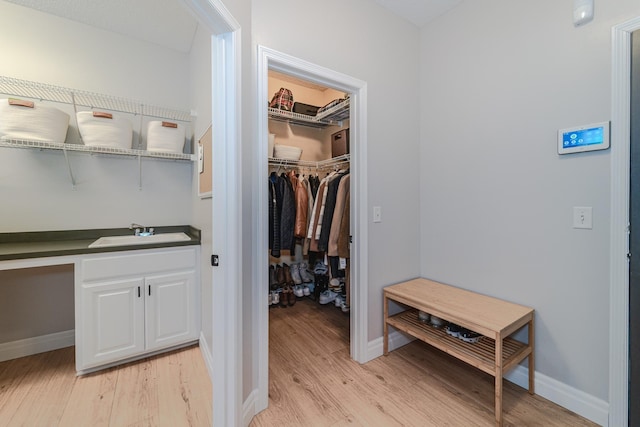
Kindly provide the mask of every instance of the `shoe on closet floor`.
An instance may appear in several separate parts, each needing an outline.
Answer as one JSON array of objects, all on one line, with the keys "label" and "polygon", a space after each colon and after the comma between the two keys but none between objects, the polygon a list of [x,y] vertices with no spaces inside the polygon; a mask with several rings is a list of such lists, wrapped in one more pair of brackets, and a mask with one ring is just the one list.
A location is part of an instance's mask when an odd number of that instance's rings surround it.
[{"label": "shoe on closet floor", "polygon": [[344,302],[341,305],[341,309],[343,313],[348,313],[350,310],[350,306]]},{"label": "shoe on closet floor", "polygon": [[463,328],[453,323],[449,323],[445,328],[446,333],[454,337],[459,338]]},{"label": "shoe on closet floor", "polygon": [[279,304],[280,300],[280,297],[278,292],[276,291],[272,291],[271,294],[271,303],[272,305],[276,305]]},{"label": "shoe on closet floor", "polygon": [[278,286],[279,287],[283,286],[285,283],[285,279],[284,268],[278,264],[275,267],[275,273],[276,290]]},{"label": "shoe on closet floor", "polygon": [[295,263],[291,265],[290,270],[291,275],[293,283],[296,285],[300,285],[302,282],[300,271],[299,269],[300,265],[296,263]]},{"label": "shoe on closet floor", "polygon": [[269,286],[271,290],[277,289],[278,283],[276,279],[275,267],[271,264],[269,267]]},{"label": "shoe on closet floor", "polygon": [[341,306],[344,301],[342,295],[339,294],[335,297],[334,304],[337,307],[341,307]]},{"label": "shoe on closet floor", "polygon": [[303,297],[304,295],[303,287],[300,285],[295,285],[293,288],[293,294],[297,297]]},{"label": "shoe on closet floor", "polygon": [[296,296],[290,286],[288,294],[288,304],[289,306],[293,306],[296,302]]},{"label": "shoe on closet floor", "polygon": [[284,287],[281,293],[279,298],[279,302],[281,307],[287,307],[288,305],[288,287]]},{"label": "shoe on closet floor", "polygon": [[291,274],[291,270],[290,266],[285,263],[283,263],[283,267],[285,280],[285,286],[291,286],[294,284],[293,279]]},{"label": "shoe on closet floor", "polygon": [[305,262],[301,262],[299,265],[299,272],[301,279],[303,283],[308,283],[313,281],[313,277],[312,275],[308,270],[308,264]]},{"label": "shoe on closet floor", "polygon": [[308,288],[310,287],[305,285],[303,288],[303,296],[310,296],[311,292],[310,288]]},{"label": "shoe on closet floor", "polygon": [[334,301],[338,294],[332,291],[328,290],[326,290],[321,293],[319,297],[319,303],[324,305],[330,303]]},{"label": "shoe on closet floor", "polygon": [[314,267],[314,274],[319,275],[323,275],[327,273],[328,271],[328,267],[321,261],[317,261]]}]

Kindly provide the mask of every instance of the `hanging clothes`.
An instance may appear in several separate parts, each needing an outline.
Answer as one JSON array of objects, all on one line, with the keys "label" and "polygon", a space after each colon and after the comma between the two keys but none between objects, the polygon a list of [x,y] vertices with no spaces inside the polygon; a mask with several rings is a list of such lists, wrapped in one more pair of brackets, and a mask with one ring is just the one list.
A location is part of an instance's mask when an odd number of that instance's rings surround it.
[{"label": "hanging clothes", "polygon": [[281,257],[280,220],[282,209],[282,194],[280,188],[280,177],[274,172],[270,174],[268,181],[269,187],[269,248],[271,251],[271,255],[277,258]]},{"label": "hanging clothes", "polygon": [[[330,256],[338,256],[338,245],[340,234],[342,231],[342,224],[346,201],[350,196],[350,174],[346,174],[342,179],[339,184],[336,197],[335,209],[333,215],[330,229],[327,254]],[[347,222],[350,218],[346,218]]]},{"label": "hanging clothes", "polygon": [[337,172],[328,184],[323,216],[322,221],[322,225],[318,239],[318,249],[321,251],[327,251],[332,220],[335,208],[338,189],[340,183],[342,179],[346,174],[346,172]]},{"label": "hanging clothes", "polygon": [[292,170],[294,178],[291,178],[292,185],[295,178],[295,187],[294,192],[296,212],[294,231],[294,238],[302,238],[306,237],[308,212],[308,193],[305,184],[307,182],[303,176],[295,176]]},{"label": "hanging clothes", "polygon": [[293,251],[295,247],[294,232],[296,212],[295,193],[291,182],[288,176],[283,173],[280,177],[280,187],[282,194],[282,210],[280,218],[280,232],[281,248],[284,250],[288,250]]}]

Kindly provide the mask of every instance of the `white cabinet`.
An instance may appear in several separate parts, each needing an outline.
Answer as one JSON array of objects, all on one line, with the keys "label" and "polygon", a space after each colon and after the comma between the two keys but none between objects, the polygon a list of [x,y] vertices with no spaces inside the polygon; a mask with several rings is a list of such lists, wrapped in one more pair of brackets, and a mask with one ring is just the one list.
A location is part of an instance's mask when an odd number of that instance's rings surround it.
[{"label": "white cabinet", "polygon": [[103,254],[84,258],[78,265],[76,288],[76,327],[76,370],[83,373],[104,365],[110,365],[197,340],[199,336],[200,315],[197,296],[199,291],[197,269],[199,252],[197,247],[181,248],[155,249],[120,252],[109,255]]}]

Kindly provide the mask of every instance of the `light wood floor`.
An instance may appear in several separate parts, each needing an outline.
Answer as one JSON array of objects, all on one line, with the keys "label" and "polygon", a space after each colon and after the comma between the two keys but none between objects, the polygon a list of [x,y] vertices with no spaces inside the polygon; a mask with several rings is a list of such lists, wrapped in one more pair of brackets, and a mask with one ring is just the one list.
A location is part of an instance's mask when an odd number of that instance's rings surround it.
[{"label": "light wood floor", "polygon": [[193,426],[212,426],[212,396],[211,383],[199,347],[193,346],[81,377],[75,376],[74,347],[67,348],[0,363],[0,426],[49,427],[58,426],[81,427],[113,426],[165,426],[170,427]]},{"label": "light wood floor", "polygon": [[[349,360],[349,320],[340,310],[331,305],[321,306],[308,299],[287,308],[270,308],[269,378],[269,408],[256,416],[251,423],[251,427],[274,426],[454,426],[494,426],[494,381],[492,377],[420,342],[414,342],[364,365]],[[526,390],[505,381],[503,404],[505,426],[594,426],[596,425],[538,396],[530,396]]]},{"label": "light wood floor", "polygon": [[[349,318],[332,305],[322,306],[306,298],[292,307],[270,309],[270,369],[269,408],[256,416],[251,427],[276,426],[453,426],[494,426],[493,378],[422,343],[415,342],[363,365],[349,360]],[[0,426],[51,427],[120,426],[211,426],[211,384],[199,348],[195,346],[81,377],[75,377],[73,347],[0,363]],[[523,389],[505,381],[504,396],[505,426],[596,426],[586,420],[538,396],[531,396]]]}]

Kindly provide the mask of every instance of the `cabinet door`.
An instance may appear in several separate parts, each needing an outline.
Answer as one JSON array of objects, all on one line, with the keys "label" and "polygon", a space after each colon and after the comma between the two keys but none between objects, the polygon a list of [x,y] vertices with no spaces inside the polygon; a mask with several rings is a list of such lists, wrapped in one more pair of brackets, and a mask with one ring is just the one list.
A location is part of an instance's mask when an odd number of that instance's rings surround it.
[{"label": "cabinet door", "polygon": [[83,285],[82,294],[83,339],[82,343],[83,359],[84,368],[107,363],[135,355],[144,352],[144,297],[143,293],[144,279],[140,277],[129,279],[100,282],[89,285]]},{"label": "cabinet door", "polygon": [[146,346],[147,350],[154,350],[190,341],[198,338],[198,332],[196,328],[196,322],[197,316],[195,308],[196,299],[194,295],[195,285],[195,271],[150,276],[145,279],[145,302]]}]

